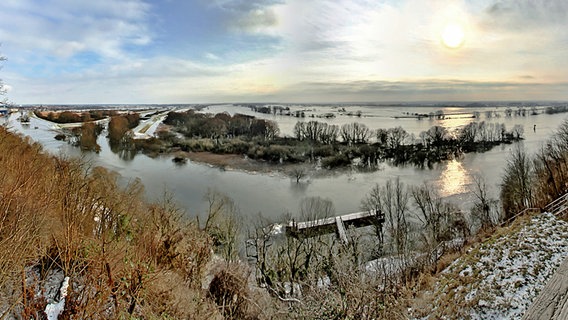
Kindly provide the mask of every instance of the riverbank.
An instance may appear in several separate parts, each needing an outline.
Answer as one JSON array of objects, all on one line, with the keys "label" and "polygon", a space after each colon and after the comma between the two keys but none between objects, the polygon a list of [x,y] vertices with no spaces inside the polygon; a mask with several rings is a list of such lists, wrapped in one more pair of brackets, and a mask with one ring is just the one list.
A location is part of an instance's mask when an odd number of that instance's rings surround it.
[{"label": "riverbank", "polygon": [[337,168],[333,170],[326,170],[318,167],[312,164],[291,164],[287,163],[279,164],[251,159],[245,155],[227,154],[217,154],[209,152],[188,152],[178,151],[167,156],[172,156],[176,159],[187,159],[195,163],[201,164],[220,169],[224,171],[238,171],[250,174],[256,174],[277,175],[289,178],[299,183],[301,181],[309,177],[318,177],[331,176],[338,173],[343,173],[347,170],[343,168]]},{"label": "riverbank", "polygon": [[243,155],[231,154],[217,154],[210,152],[185,152],[179,151],[174,153],[175,155],[184,157],[194,162],[205,164],[225,170],[238,170],[248,172],[275,173],[276,172],[285,172],[287,168],[292,165],[277,165],[265,162],[262,162],[251,159]]}]

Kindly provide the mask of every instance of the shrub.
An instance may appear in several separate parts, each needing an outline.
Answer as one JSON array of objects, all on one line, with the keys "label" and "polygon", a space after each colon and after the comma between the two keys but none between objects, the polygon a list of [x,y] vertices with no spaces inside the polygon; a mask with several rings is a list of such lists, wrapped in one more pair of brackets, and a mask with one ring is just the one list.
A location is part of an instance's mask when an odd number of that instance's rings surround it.
[{"label": "shrub", "polygon": [[351,164],[351,161],[347,155],[343,153],[341,153],[334,156],[328,157],[323,159],[322,162],[322,166],[330,169],[349,165]]},{"label": "shrub", "polygon": [[212,299],[216,303],[225,319],[250,319],[252,309],[249,303],[251,293],[248,288],[247,275],[243,270],[236,267],[228,267],[218,272],[214,277],[209,286],[208,292]]}]

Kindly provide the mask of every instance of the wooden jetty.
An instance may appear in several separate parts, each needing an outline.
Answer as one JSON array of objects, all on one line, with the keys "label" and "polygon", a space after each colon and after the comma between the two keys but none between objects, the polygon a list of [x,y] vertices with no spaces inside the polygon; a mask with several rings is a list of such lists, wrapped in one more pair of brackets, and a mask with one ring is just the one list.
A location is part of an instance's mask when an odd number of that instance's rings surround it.
[{"label": "wooden jetty", "polygon": [[349,242],[347,237],[346,230],[349,227],[354,227],[356,228],[375,225],[382,225],[384,222],[384,214],[379,210],[371,210],[368,211],[346,214],[334,217],[330,217],[302,222],[290,221],[286,227],[286,235],[298,238],[308,238],[331,233],[335,233],[342,242],[346,244]]}]

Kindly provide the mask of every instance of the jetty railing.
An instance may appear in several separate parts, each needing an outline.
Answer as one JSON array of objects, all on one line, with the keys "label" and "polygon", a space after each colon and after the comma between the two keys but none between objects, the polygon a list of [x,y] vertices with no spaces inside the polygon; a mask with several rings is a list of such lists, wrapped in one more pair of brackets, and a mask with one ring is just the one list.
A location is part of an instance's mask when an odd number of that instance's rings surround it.
[{"label": "jetty railing", "polygon": [[294,220],[290,221],[286,227],[286,235],[298,238],[308,238],[331,233],[335,233],[343,243],[349,243],[346,231],[348,227],[353,227],[357,228],[375,225],[381,225],[385,222],[384,214],[379,210],[368,210],[370,211],[359,212],[346,214],[334,217],[327,217],[309,221],[297,222]]},{"label": "jetty railing", "polygon": [[568,208],[568,193],[566,193],[553,201],[544,207],[545,211],[549,212],[555,215],[559,215],[565,212]]}]

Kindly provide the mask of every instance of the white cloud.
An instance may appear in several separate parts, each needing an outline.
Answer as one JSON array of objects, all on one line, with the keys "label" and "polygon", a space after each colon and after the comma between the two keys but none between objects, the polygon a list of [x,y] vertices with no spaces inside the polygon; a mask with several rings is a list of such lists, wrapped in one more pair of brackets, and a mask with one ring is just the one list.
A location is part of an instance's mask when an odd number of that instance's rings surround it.
[{"label": "white cloud", "polygon": [[59,0],[41,1],[23,0],[19,1],[1,2],[0,7],[0,37],[8,50],[21,53],[43,50],[52,55],[63,58],[67,58],[84,51],[96,52],[104,57],[119,58],[124,56],[123,45],[141,45],[148,44],[151,40],[151,35],[146,26],[146,21],[150,7],[142,1],[135,0],[115,1],[110,0],[84,1]]},{"label": "white cloud", "polygon": [[204,57],[209,60],[218,61],[220,60],[220,57],[213,53],[209,52],[208,52],[204,54]]}]

